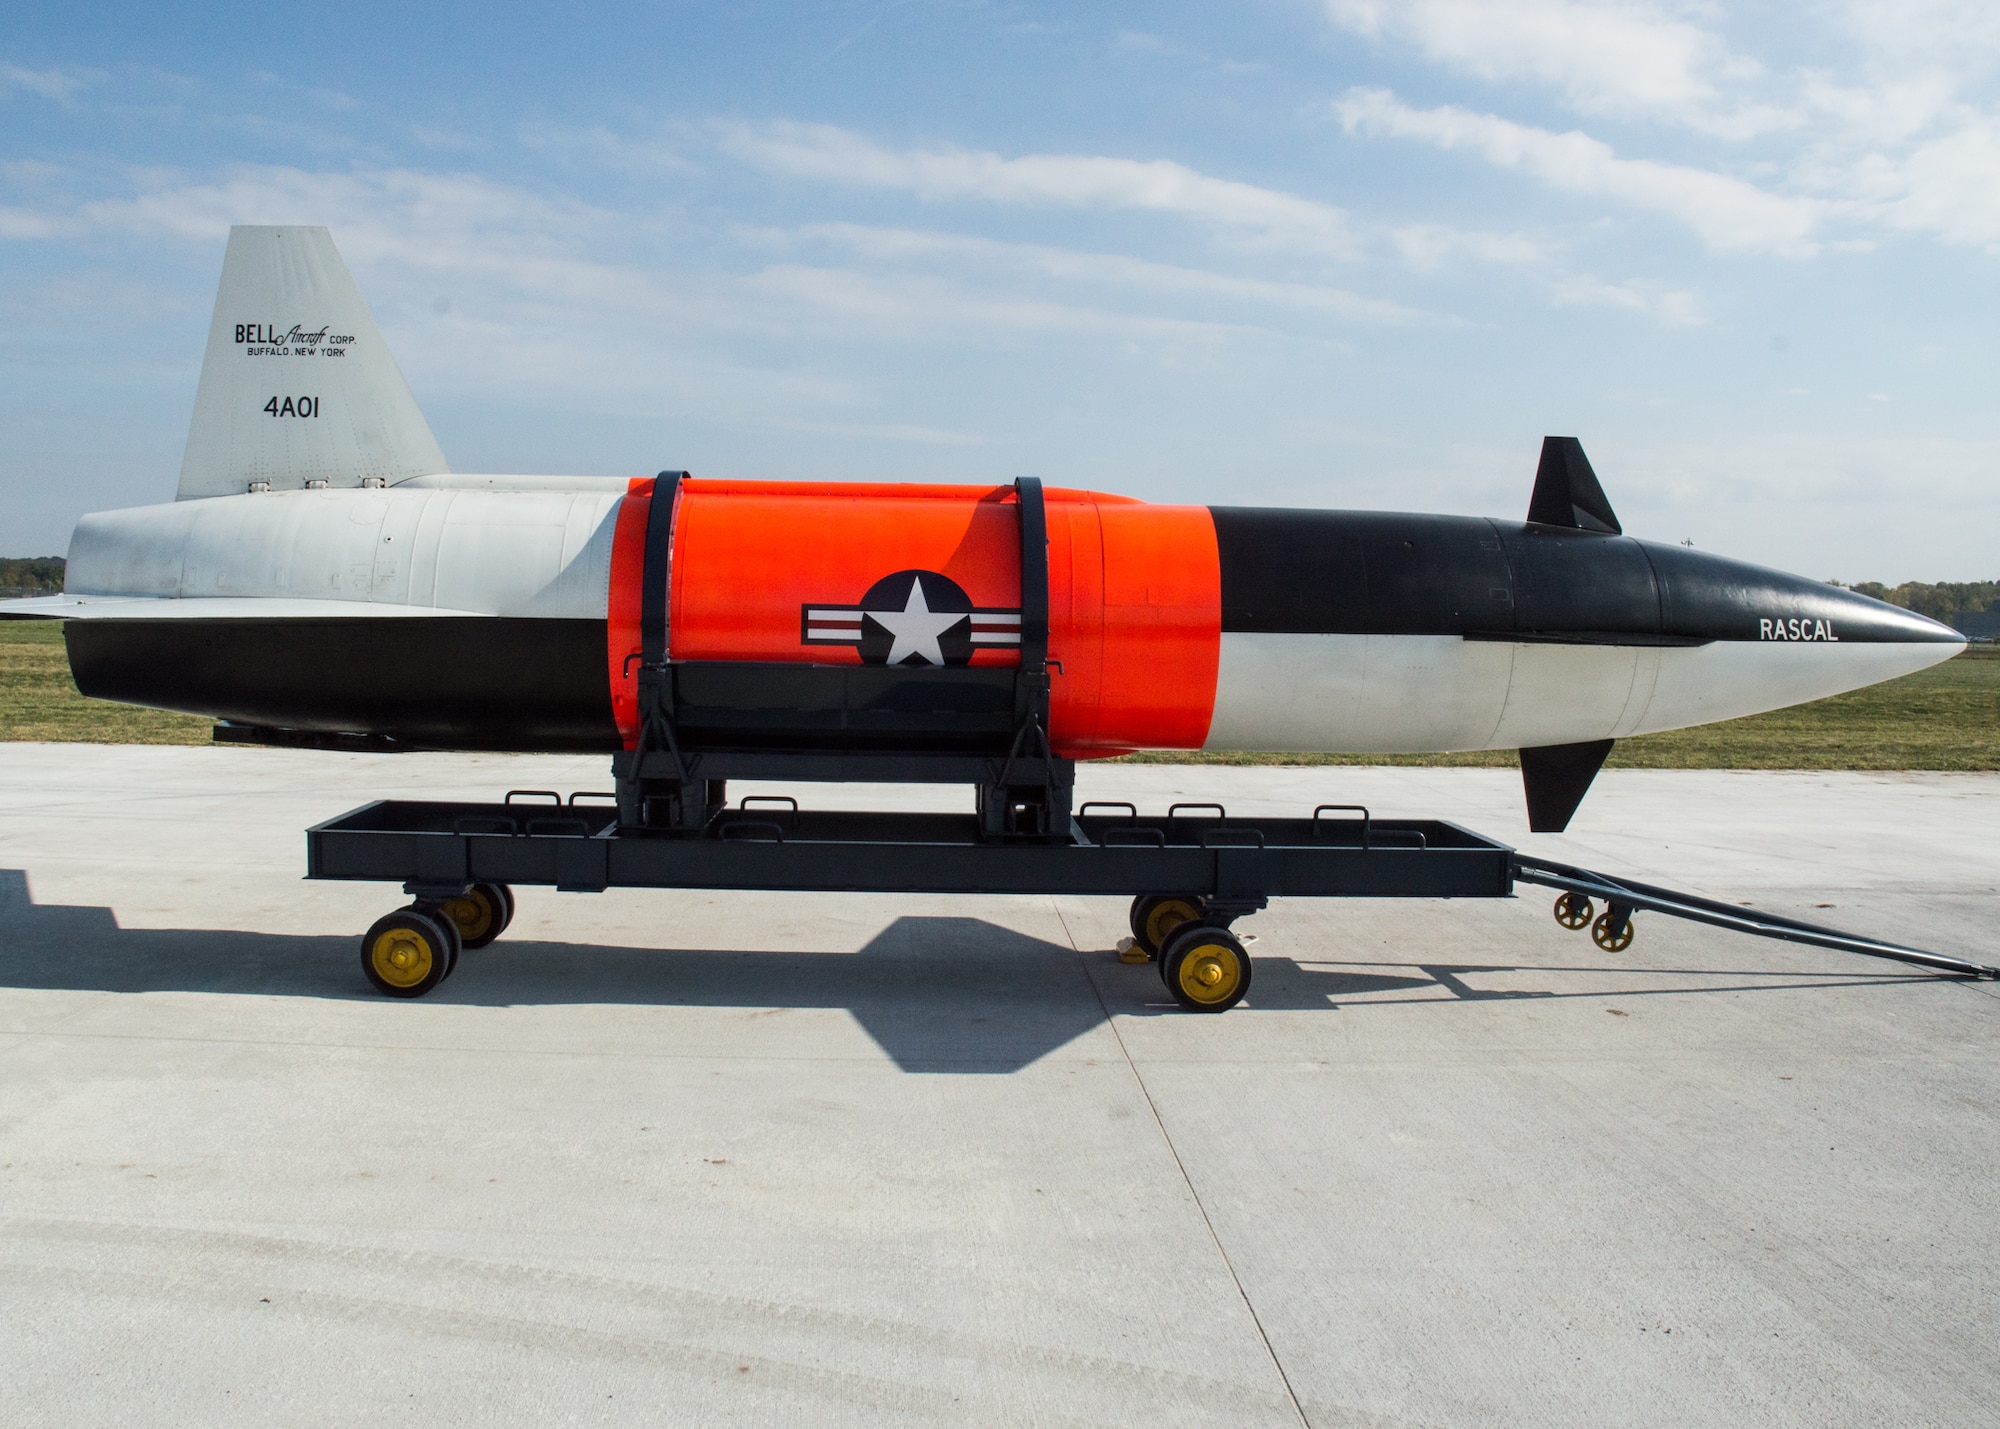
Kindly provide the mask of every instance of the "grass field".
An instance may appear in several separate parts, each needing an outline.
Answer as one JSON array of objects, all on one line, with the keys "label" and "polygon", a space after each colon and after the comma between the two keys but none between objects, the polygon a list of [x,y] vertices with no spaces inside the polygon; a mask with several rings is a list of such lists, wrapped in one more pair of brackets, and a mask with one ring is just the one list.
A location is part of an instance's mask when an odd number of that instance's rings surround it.
[{"label": "grass field", "polygon": [[86,699],[78,693],[71,678],[59,622],[5,620],[0,622],[0,740],[17,741],[165,744],[209,744],[212,720]]},{"label": "grass field", "polygon": [[[2000,770],[2000,648],[1976,647],[1928,671],[1842,696],[1746,719],[1621,741],[1610,759],[1611,767],[1909,770]],[[52,622],[0,621],[0,739],[106,743],[201,744],[209,742],[210,720],[84,699],[69,677],[60,626]],[[1136,762],[1254,764],[1384,764],[1512,767],[1512,751],[1456,755],[1135,755]]]}]

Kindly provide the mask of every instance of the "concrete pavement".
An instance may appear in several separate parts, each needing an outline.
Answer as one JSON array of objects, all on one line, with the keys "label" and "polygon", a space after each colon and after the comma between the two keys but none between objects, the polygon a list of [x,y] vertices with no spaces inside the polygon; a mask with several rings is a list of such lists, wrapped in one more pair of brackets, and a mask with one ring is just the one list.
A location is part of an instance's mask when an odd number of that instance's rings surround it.
[{"label": "concrete pavement", "polygon": [[[1554,924],[1541,889],[1496,903],[1282,902],[1252,920],[1258,979],[1246,1005],[1217,1019],[1175,1011],[1151,970],[1115,960],[1125,907],[1109,900],[523,892],[515,927],[419,1003],[373,997],[356,966],[359,931],[401,899],[393,887],[304,884],[302,828],[371,797],[605,787],[603,760],[0,745],[0,1418],[11,1424],[330,1422],[399,1415],[417,1423],[1652,1424],[1979,1424],[2000,1415],[1992,1187],[2000,1183],[2000,1003],[1992,987],[1641,916],[1636,944],[1615,958]],[[1525,834],[1517,776],[1497,770],[1148,768],[1088,770],[1085,797],[1221,799],[1238,812],[1293,812],[1327,800],[1452,819],[1555,857],[1995,962],[2000,777],[1610,771],[1564,838]],[[895,802],[910,791],[806,789],[810,803]]]}]

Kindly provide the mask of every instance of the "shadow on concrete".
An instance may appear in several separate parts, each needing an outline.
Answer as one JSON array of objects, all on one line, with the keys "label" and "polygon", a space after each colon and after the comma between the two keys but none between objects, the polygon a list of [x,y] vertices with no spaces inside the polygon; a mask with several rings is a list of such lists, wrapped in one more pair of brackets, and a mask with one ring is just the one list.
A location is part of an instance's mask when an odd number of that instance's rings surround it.
[{"label": "shadow on concrete", "polygon": [[[1766,969],[1504,964],[1387,963],[1378,961],[1354,965],[1259,956],[1249,1004],[1266,1011],[1427,1004],[1443,1006],[1503,1000],[1671,996],[1724,993],[1789,991],[1962,980],[1949,974],[1914,971],[1809,971]],[[1467,983],[1466,978],[1487,974],[1545,974],[1556,986],[1545,989],[1490,989]],[[1633,979],[1651,979],[1653,986],[1635,986]]]},{"label": "shadow on concrete", "polygon": [[[1180,1015],[1151,965],[1131,966],[971,918],[903,916],[854,953],[633,948],[507,939],[465,955],[454,975],[419,1005],[494,1006],[619,1004],[728,1008],[835,1008],[847,1010],[901,1070],[916,1072],[1007,1073],[1026,1067],[1104,1022],[1106,1006],[1121,1015]],[[22,871],[0,868],[0,987],[130,993],[177,992],[381,1001],[359,971],[359,938],[215,930],[121,928],[110,908],[35,904]],[[1927,976],[1748,973],[1711,969],[1528,967],[1495,964],[1303,965],[1289,957],[1259,956],[1248,1011],[1313,1011],[1408,1002],[1448,1005],[1500,999],[1661,995],[1927,981]],[[1551,991],[1492,991],[1467,984],[1470,974],[1534,972],[1571,985]],[[1617,975],[1618,986],[1575,987],[1593,974]],[[1633,988],[1633,976],[1663,979],[1656,987]],[[1718,986],[1716,977],[1759,979]]]},{"label": "shadow on concrete", "polygon": [[[973,918],[901,917],[854,953],[626,948],[508,938],[466,954],[449,980],[422,1000],[422,1005],[484,1006],[626,1004],[730,1008],[842,1008],[906,1071],[1013,1072],[1103,1023],[1104,1011],[1073,950]],[[384,1001],[366,982],[359,966],[359,938],[233,931],[121,928],[110,908],[35,904],[21,870],[0,869],[0,986],[133,993],[162,991]]]}]

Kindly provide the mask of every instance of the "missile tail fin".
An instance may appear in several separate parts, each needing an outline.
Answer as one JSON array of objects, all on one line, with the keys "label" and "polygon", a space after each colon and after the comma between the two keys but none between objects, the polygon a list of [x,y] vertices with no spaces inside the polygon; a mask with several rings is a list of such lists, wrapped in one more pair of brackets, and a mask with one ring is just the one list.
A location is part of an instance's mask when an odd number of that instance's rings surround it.
[{"label": "missile tail fin", "polygon": [[1563,832],[1613,747],[1613,739],[1581,743],[1520,749],[1519,754],[1531,832]]},{"label": "missile tail fin", "polygon": [[1545,438],[1527,518],[1531,522],[1618,535],[1623,531],[1577,438],[1550,436]]},{"label": "missile tail fin", "polygon": [[265,483],[273,490],[298,489],[313,481],[340,488],[449,472],[444,456],[326,228],[301,226],[238,226],[231,230],[182,469],[178,500],[243,493]]}]

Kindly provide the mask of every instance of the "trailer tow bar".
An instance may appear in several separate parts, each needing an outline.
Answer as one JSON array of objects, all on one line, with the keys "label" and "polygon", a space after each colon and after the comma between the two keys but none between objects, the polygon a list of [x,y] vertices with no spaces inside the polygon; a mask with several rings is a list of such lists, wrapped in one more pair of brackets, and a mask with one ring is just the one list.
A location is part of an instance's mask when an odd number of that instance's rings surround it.
[{"label": "trailer tow bar", "polygon": [[1589,921],[1590,899],[1603,900],[1607,910],[1590,926],[1599,946],[1615,952],[1631,942],[1631,914],[1643,910],[1759,936],[1860,954],[1934,969],[1956,976],[1985,980],[2000,980],[2000,969],[1814,924],[1560,863],[1515,854],[1512,874],[1516,881],[1563,890],[1565,897],[1558,900],[1557,917],[1567,927],[1582,927]]}]

